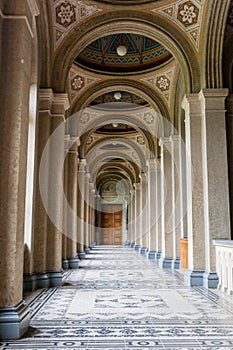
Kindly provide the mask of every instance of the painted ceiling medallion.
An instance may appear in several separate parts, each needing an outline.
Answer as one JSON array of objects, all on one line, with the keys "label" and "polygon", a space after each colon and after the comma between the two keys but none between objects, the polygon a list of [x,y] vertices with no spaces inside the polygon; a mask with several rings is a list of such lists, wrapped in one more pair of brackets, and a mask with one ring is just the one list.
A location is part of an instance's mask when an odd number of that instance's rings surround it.
[{"label": "painted ceiling medallion", "polygon": [[202,0],[180,0],[176,1],[171,4],[161,7],[152,10],[153,12],[161,14],[165,16],[185,31],[187,35],[198,50],[199,48],[199,42],[201,27],[201,23],[203,15],[204,8]]},{"label": "painted ceiling medallion", "polygon": [[61,42],[72,28],[97,12],[102,11],[95,6],[89,4],[85,1],[77,0],[56,0],[48,2],[51,4],[52,10],[53,21],[54,39],[54,45],[55,49]]},{"label": "painted ceiling medallion", "polygon": [[132,5],[139,5],[148,4],[152,2],[154,2],[157,0],[96,0],[97,2],[106,4],[117,5],[123,5],[127,6]]},{"label": "painted ceiling medallion", "polygon": [[172,55],[168,50],[159,43],[150,38],[136,34],[122,33],[109,35],[99,38],[87,46],[77,57],[75,61],[78,65],[96,71],[111,73],[127,73],[144,71],[144,70],[157,67],[171,59]]},{"label": "painted ceiling medallion", "polygon": [[132,104],[132,107],[135,107],[135,104],[142,106],[149,104],[145,101],[145,100],[138,96],[132,93],[130,93],[126,91],[122,91],[116,92],[112,91],[104,94],[96,98],[91,102],[91,106],[102,104],[113,104],[114,102],[114,105],[121,103],[121,105],[126,104]]}]

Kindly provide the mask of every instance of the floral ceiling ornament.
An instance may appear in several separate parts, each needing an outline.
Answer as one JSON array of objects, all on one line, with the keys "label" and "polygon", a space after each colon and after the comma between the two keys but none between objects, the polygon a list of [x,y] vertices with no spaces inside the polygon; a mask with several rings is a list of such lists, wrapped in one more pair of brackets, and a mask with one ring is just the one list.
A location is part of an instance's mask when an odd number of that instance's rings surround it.
[{"label": "floral ceiling ornament", "polygon": [[77,90],[77,91],[81,89],[84,85],[85,84],[84,82],[84,78],[80,76],[76,76],[75,78],[71,80],[71,86],[73,90]]},{"label": "floral ceiling ornament", "polygon": [[152,124],[154,121],[154,117],[151,113],[147,113],[145,114],[143,119],[149,124]]},{"label": "floral ceiling ornament", "polygon": [[97,6],[89,4],[87,0],[54,0],[53,2],[49,1],[50,5],[52,9],[52,15],[54,35],[54,48],[56,49],[61,42],[71,29],[78,24],[79,24],[87,18],[102,10],[97,7]]},{"label": "floral ceiling ornament", "polygon": [[73,5],[66,2],[64,3],[63,3],[59,6],[58,6],[56,10],[57,16],[57,22],[66,27],[67,27],[72,23],[74,22],[76,18],[75,13],[75,8]]},{"label": "floral ceiling ornament", "polygon": [[139,135],[138,137],[137,135],[137,143],[139,143],[141,145],[145,145],[145,141],[143,137],[144,136]]},{"label": "floral ceiling ornament", "polygon": [[199,9],[195,6],[193,4],[191,1],[189,1],[179,6],[178,14],[178,18],[180,22],[184,24],[186,26],[188,26],[196,23],[198,18],[199,13]]},{"label": "floral ceiling ornament", "polygon": [[161,14],[166,17],[180,27],[184,31],[196,48],[199,51],[199,46],[201,27],[204,10],[204,4],[203,0],[179,0],[171,4],[164,6],[158,7],[150,11]]},{"label": "floral ceiling ornament", "polygon": [[170,84],[170,80],[165,76],[159,76],[157,79],[157,85],[159,88],[160,89],[163,91],[169,90]]},{"label": "floral ceiling ornament", "polygon": [[176,65],[174,64],[170,66],[170,68],[165,71],[164,71],[153,76],[150,76],[146,78],[144,78],[140,79],[150,85],[162,95],[165,99],[169,106],[170,106],[171,102],[171,90],[173,85],[174,77],[176,70]]},{"label": "floral ceiling ornament", "polygon": [[69,91],[70,101],[73,102],[78,95],[86,88],[95,83],[95,82],[101,80],[93,76],[82,73],[79,69],[74,63],[71,68],[69,73],[68,80]]}]

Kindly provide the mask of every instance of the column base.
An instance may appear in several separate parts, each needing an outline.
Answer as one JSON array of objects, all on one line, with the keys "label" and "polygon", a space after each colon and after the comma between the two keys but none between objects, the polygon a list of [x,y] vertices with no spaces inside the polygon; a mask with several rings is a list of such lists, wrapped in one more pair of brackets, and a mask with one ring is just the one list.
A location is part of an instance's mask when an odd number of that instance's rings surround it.
[{"label": "column base", "polygon": [[216,289],[218,286],[219,282],[219,278],[216,272],[211,272],[205,271],[205,273],[203,275],[203,286],[207,288],[212,288]]},{"label": "column base", "polygon": [[172,264],[172,268],[175,269],[180,269],[180,258],[175,258],[177,259],[173,259]]},{"label": "column base", "polygon": [[48,272],[50,284],[51,287],[60,286],[62,285],[62,276],[61,271],[57,270],[53,271],[50,271]]},{"label": "column base", "polygon": [[123,246],[130,246],[130,241],[125,241],[124,243],[123,241]]},{"label": "column base", "polygon": [[35,274],[24,274],[23,279],[23,291],[30,291],[30,292],[35,290],[36,288],[36,278]]},{"label": "column base", "polygon": [[205,272],[204,270],[186,270],[184,273],[184,281],[185,285],[192,286],[203,286],[203,276]]},{"label": "column base", "polygon": [[90,247],[91,251],[96,245],[96,242],[93,242]]},{"label": "column base", "polygon": [[50,282],[48,274],[44,272],[40,273],[38,273],[35,275],[36,281],[36,289],[47,288],[50,286]]},{"label": "column base", "polygon": [[91,250],[90,247],[88,247],[84,249],[85,253],[88,254],[89,254]]},{"label": "column base", "polygon": [[79,252],[78,255],[79,259],[81,260],[85,259],[86,256],[85,252]]},{"label": "column base", "polygon": [[158,260],[162,257],[162,253],[163,252],[160,251],[156,252],[156,254],[155,259]]},{"label": "column base", "polygon": [[130,245],[131,248],[134,248],[135,246],[135,242],[131,242]]},{"label": "column base", "polygon": [[147,259],[150,260],[155,260],[156,254],[156,252],[154,251],[148,251],[147,254]]},{"label": "column base", "polygon": [[15,306],[9,307],[0,308],[0,339],[4,340],[5,339],[18,339],[23,336],[24,333],[28,330],[30,322],[30,309],[23,300],[20,303]]},{"label": "column base", "polygon": [[69,263],[68,259],[62,259],[62,267],[65,271],[66,270],[69,268]]},{"label": "column base", "polygon": [[135,251],[139,251],[141,247],[140,245],[135,244],[134,249]]},{"label": "column base", "polygon": [[172,264],[173,260],[172,258],[163,258],[163,257],[159,259],[159,267],[162,268],[172,268]]},{"label": "column base", "polygon": [[79,259],[76,257],[72,258],[70,258],[69,261],[69,268],[72,269],[78,269],[79,267]]},{"label": "column base", "polygon": [[146,255],[148,251],[148,248],[143,247],[139,249],[139,253],[142,255]]}]

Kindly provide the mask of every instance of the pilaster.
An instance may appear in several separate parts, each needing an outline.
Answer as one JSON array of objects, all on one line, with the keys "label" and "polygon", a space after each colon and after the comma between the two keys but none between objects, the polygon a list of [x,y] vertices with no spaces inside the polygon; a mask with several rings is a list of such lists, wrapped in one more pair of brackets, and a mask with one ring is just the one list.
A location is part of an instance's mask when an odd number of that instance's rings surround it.
[{"label": "pilaster", "polygon": [[85,258],[84,245],[84,217],[85,211],[84,213],[85,207],[85,183],[86,163],[86,159],[80,159],[79,163],[78,174],[78,211],[77,209],[78,215],[78,254],[80,259],[84,259]]},{"label": "pilaster", "polygon": [[61,285],[62,281],[61,271],[62,257],[62,231],[63,225],[62,221],[63,215],[63,191],[64,175],[63,171],[64,155],[65,125],[65,112],[69,106],[68,95],[66,94],[54,94],[51,108],[50,129],[49,160],[48,206],[47,211],[49,215],[47,223],[47,260],[46,265],[50,280],[50,285],[53,286]]},{"label": "pilaster", "polygon": [[172,207],[172,172],[171,143],[171,139],[168,137],[164,137],[160,139],[159,144],[161,148],[161,201],[162,211],[161,216],[162,242],[162,255],[159,261],[160,267],[167,268],[171,268],[173,259],[173,246],[174,244],[172,230],[172,214],[173,216]]},{"label": "pilaster", "polygon": [[78,159],[78,147],[80,143],[78,138],[74,137],[70,139],[69,149],[67,154],[68,168],[67,200],[68,204],[67,219],[67,233],[66,231],[67,239],[67,256],[69,263],[70,268],[74,269],[78,268],[77,247],[77,181]]},{"label": "pilaster", "polygon": [[134,249],[138,251],[141,247],[141,214],[140,209],[141,211],[140,201],[141,183],[139,182],[137,183],[135,183],[135,244]]}]

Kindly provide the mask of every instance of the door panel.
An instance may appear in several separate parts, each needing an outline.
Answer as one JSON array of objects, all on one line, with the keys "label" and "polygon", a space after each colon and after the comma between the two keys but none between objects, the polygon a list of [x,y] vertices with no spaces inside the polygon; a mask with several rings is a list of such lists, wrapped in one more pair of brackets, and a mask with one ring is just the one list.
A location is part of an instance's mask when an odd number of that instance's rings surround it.
[{"label": "door panel", "polygon": [[102,244],[107,245],[118,245],[122,244],[122,206],[120,205],[103,205],[102,212],[101,222],[102,230]]}]

